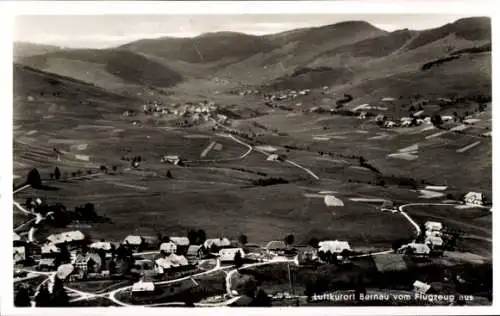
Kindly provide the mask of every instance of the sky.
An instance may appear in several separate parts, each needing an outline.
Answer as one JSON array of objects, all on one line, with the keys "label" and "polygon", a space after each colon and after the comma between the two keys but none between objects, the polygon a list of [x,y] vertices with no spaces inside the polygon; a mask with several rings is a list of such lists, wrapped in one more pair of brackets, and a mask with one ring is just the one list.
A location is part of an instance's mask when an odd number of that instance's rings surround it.
[{"label": "sky", "polygon": [[121,45],[141,38],[174,37],[193,37],[207,32],[232,31],[258,35],[276,33],[298,28],[319,26],[337,23],[343,21],[361,20],[366,21],[384,30],[391,31],[407,28],[417,30],[434,28],[466,16],[435,14],[422,14],[418,15],[400,14],[295,14],[252,14],[242,15],[237,15],[73,15],[31,15],[17,16],[14,21],[14,41],[19,41],[55,45],[73,48],[105,48]]}]

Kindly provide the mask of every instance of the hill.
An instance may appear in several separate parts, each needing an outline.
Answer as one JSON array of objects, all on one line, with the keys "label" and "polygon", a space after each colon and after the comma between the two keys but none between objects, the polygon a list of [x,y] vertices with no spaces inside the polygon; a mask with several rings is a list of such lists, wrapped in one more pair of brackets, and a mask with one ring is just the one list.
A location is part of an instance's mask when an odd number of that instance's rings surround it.
[{"label": "hill", "polygon": [[51,45],[37,44],[25,42],[15,42],[13,45],[13,57],[17,62],[17,60],[31,56],[40,55],[57,51],[61,50],[62,48],[58,46]]},{"label": "hill", "polygon": [[92,49],[76,49],[72,50],[64,50],[20,59],[20,63],[45,71],[77,79],[86,82],[95,84],[102,87],[114,90],[133,85],[161,87],[167,87],[172,86],[182,81],[182,76],[164,65],[148,59],[142,56],[129,51],[116,49],[106,49],[102,50]]},{"label": "hill", "polygon": [[172,60],[178,60],[191,63],[202,63],[218,61],[228,59],[232,61],[244,59],[260,52],[267,52],[280,47],[272,41],[264,37],[232,32],[218,32],[205,34],[192,38],[174,38],[168,37],[156,39],[145,39],[133,42],[119,47],[121,49],[129,50],[133,52],[142,53]]}]

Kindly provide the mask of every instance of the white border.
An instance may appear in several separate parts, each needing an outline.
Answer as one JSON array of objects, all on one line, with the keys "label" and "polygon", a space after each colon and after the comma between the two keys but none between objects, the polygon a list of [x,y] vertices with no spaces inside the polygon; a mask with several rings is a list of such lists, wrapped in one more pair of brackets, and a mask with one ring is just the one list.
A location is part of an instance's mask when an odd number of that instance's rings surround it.
[{"label": "white border", "polygon": [[[493,38],[498,37],[498,24],[494,15],[494,1],[462,1],[458,0],[438,1],[427,0],[415,1],[331,1],[243,2],[193,2],[132,2],[110,1],[105,2],[91,1],[57,1],[37,2],[25,1],[0,3],[0,59],[2,74],[0,78],[0,100],[2,114],[1,135],[0,139],[3,151],[0,166],[0,201],[2,216],[0,223],[2,258],[0,262],[1,284],[1,315],[67,315],[69,310],[61,309],[13,309],[12,304],[13,298],[12,287],[11,234],[12,220],[11,211],[12,199],[12,35],[13,18],[17,15],[46,15],[147,14],[246,14],[250,13],[261,14],[311,14],[315,13],[328,14],[366,13],[375,14],[401,13],[420,14],[465,14],[471,16],[492,16]],[[227,309],[222,308],[194,309],[148,309],[148,313],[155,314],[197,314],[230,315],[240,312],[249,315],[265,313],[292,315],[314,314],[319,315],[362,315],[366,314],[377,315],[399,314],[404,315],[418,314],[443,315],[494,314],[494,310],[500,310],[500,296],[497,264],[494,266],[494,305],[490,307],[434,307],[430,308],[408,307],[372,307],[360,308],[356,307],[338,308],[275,308],[262,310],[254,309]],[[142,307],[132,308],[72,308],[69,313],[94,314],[125,313],[135,315],[144,311]],[[493,57],[493,99],[497,100],[499,88],[496,79],[497,62]],[[497,243],[498,231],[494,228],[493,258],[499,253]],[[497,156],[497,147],[494,143],[493,162]],[[493,119],[495,123],[500,114],[493,112]],[[493,42],[493,53],[497,52],[496,40]],[[500,201],[494,190],[493,201]],[[495,163],[492,170],[495,176],[497,167]],[[497,182],[493,176],[493,188]]]}]

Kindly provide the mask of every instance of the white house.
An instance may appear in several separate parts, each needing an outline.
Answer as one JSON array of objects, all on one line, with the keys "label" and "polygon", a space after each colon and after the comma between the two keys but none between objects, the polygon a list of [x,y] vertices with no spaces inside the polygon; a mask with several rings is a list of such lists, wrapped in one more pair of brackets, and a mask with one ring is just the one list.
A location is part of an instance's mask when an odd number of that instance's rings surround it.
[{"label": "white house", "polygon": [[143,240],[141,236],[133,235],[128,235],[124,240],[124,242],[122,243],[127,244],[133,246],[140,246],[143,242]]},{"label": "white house", "polygon": [[424,294],[428,292],[428,291],[431,287],[429,284],[416,280],[413,285],[414,291],[416,293],[420,294]]},{"label": "white house", "polygon": [[186,237],[177,237],[173,236],[175,237],[169,237],[170,241],[177,245],[177,246],[181,246],[185,247],[189,246],[190,243],[188,238]]},{"label": "white house", "polygon": [[227,262],[234,261],[235,259],[236,254],[239,252],[241,256],[241,258],[244,258],[245,254],[244,250],[241,248],[224,248],[219,251],[219,258],[221,262]]},{"label": "white house", "polygon": [[163,251],[167,253],[175,253],[177,249],[177,245],[173,242],[172,241],[168,242],[165,242],[160,245],[160,251]]},{"label": "white house", "polygon": [[346,241],[333,240],[329,240],[325,241],[320,241],[318,245],[319,247],[319,251],[326,252],[336,253],[340,253],[344,250],[351,250],[351,248],[348,242]]},{"label": "white house", "polygon": [[465,204],[470,205],[483,206],[484,204],[484,198],[482,193],[474,192],[469,192],[464,196],[464,200]]},{"label": "white house", "polygon": [[384,127],[388,128],[392,128],[396,126],[397,124],[396,122],[392,121],[387,121],[386,123],[385,121]]},{"label": "white house", "polygon": [[425,226],[425,229],[429,231],[441,231],[443,227],[442,223],[440,222],[431,221],[427,221],[424,226]]},{"label": "white house", "polygon": [[20,246],[22,247],[14,247],[13,250],[13,259],[15,263],[26,260],[26,251],[24,246]]},{"label": "white house", "polygon": [[278,254],[282,254],[287,248],[287,247],[284,241],[269,241],[265,247],[265,248],[268,253]]},{"label": "white house", "polygon": [[41,254],[44,255],[48,254],[59,253],[60,251],[60,250],[55,244],[51,243],[46,243],[48,244],[43,244],[41,247]]},{"label": "white house", "polygon": [[178,155],[166,155],[161,158],[161,162],[163,163],[167,163],[175,165],[179,165],[180,164],[182,160],[181,159]]},{"label": "white house", "polygon": [[112,249],[112,246],[110,242],[106,242],[100,241],[99,242],[95,242],[90,245],[89,247],[92,249],[100,250],[109,251]]},{"label": "white house", "polygon": [[84,234],[79,231],[71,231],[69,232],[62,232],[64,233],[50,235],[50,236],[46,238],[52,243],[56,245],[58,244],[67,243],[78,241],[83,241],[85,238]]},{"label": "white house", "polygon": [[183,266],[185,266],[190,265],[188,261],[185,257],[181,255],[177,255],[173,253],[165,257],[155,260],[155,269],[158,273],[163,274],[166,270]]},{"label": "white house", "polygon": [[425,232],[425,236],[428,237],[442,237],[442,232],[440,231],[436,231],[426,230]]},{"label": "white house", "polygon": [[143,292],[154,292],[155,288],[154,283],[152,282],[145,282],[141,280],[140,281],[133,284],[132,289],[132,293]]},{"label": "white house", "polygon": [[425,244],[429,245],[432,247],[439,247],[443,246],[443,241],[441,237],[435,236],[429,236],[425,238]]},{"label": "white house", "polygon": [[413,254],[419,256],[424,256],[429,255],[431,250],[430,249],[428,246],[428,245],[420,243],[411,243],[404,246],[403,245],[403,249],[407,249],[409,248],[413,249]]},{"label": "white house", "polygon": [[214,245],[219,248],[230,247],[231,245],[231,241],[227,238],[226,237],[222,238],[208,239],[204,242],[204,247],[207,249],[209,249]]}]

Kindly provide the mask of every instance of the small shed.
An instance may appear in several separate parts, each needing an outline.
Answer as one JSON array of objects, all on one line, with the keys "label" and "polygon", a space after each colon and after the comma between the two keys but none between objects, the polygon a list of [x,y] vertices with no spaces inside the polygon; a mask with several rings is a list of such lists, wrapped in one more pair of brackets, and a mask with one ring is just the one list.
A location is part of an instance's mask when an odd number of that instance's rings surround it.
[{"label": "small shed", "polygon": [[442,223],[441,222],[431,221],[427,221],[424,225],[426,230],[433,231],[441,231],[443,227]]},{"label": "small shed", "polygon": [[231,242],[228,238],[224,237],[223,238],[207,239],[204,243],[204,247],[207,249],[211,249],[212,246],[215,246],[219,248],[229,247],[231,246]]},{"label": "small shed", "polygon": [[482,193],[474,192],[469,192],[464,196],[464,200],[465,204],[470,205],[484,206],[484,198]]}]

